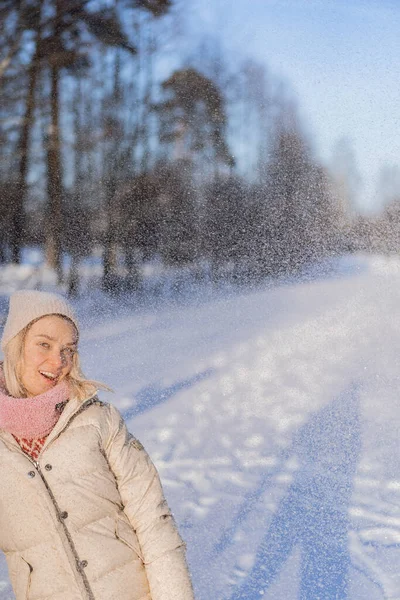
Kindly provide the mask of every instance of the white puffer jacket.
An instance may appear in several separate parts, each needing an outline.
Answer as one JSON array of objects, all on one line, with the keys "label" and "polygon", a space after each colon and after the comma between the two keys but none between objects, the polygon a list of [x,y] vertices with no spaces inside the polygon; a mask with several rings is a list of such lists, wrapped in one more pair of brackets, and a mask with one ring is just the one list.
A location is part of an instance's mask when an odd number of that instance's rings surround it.
[{"label": "white puffer jacket", "polygon": [[157,471],[139,441],[130,435],[118,411],[95,397],[82,403],[75,400],[69,401],[36,462],[24,454],[11,434],[0,430],[0,547],[6,555],[10,578],[17,600],[193,600],[193,593],[186,564],[184,546],[164,497]]}]

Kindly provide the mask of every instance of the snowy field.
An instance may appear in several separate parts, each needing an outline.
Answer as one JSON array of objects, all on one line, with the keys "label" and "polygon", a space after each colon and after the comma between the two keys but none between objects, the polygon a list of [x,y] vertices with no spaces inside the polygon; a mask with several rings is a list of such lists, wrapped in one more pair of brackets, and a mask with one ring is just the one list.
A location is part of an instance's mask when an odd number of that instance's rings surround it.
[{"label": "snowy field", "polygon": [[[247,600],[400,600],[400,465],[399,442],[400,416],[400,258],[359,257],[343,259],[297,282],[283,282],[252,291],[212,291],[207,287],[177,302],[159,300],[152,308],[130,299],[109,300],[99,293],[84,297],[75,304],[82,323],[81,351],[85,373],[114,387],[115,394],[101,394],[123,411],[132,431],[146,447],[160,471],[166,494],[187,544],[197,600],[227,600],[239,584],[248,585]],[[8,293],[19,284],[17,270],[0,269],[0,320]],[[2,559],[0,600],[13,598],[7,580],[7,570]],[[247,576],[255,564],[252,587]]]}]

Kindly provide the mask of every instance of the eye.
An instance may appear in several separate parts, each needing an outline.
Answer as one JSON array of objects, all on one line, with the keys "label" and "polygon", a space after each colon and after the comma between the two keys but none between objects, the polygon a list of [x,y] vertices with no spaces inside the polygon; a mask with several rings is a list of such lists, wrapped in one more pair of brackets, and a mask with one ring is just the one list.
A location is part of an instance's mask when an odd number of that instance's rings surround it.
[{"label": "eye", "polygon": [[46,342],[40,342],[39,345],[46,349],[49,349],[50,345]]},{"label": "eye", "polygon": [[76,351],[77,350],[75,350],[71,348],[64,348],[62,351],[65,355],[71,358],[72,358]]}]

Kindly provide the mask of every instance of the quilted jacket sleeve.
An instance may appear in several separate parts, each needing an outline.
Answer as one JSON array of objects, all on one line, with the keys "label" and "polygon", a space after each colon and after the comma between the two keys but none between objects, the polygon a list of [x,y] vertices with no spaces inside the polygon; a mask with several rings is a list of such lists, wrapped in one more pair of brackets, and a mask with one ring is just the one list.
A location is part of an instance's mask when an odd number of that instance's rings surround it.
[{"label": "quilted jacket sleeve", "polygon": [[107,433],[104,448],[111,468],[115,476],[125,511],[138,537],[144,560],[152,600],[194,600],[193,592],[185,556],[185,547],[164,496],[158,473],[155,467],[140,442],[130,434],[119,412],[114,407],[109,406]]}]

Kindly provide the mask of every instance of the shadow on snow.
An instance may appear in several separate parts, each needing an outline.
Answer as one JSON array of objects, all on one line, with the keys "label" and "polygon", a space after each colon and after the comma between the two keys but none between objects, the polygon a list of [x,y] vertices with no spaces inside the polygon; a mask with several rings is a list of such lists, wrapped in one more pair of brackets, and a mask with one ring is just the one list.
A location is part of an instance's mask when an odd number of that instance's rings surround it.
[{"label": "shadow on snow", "polygon": [[[291,450],[298,458],[299,468],[289,489],[278,508],[259,547],[254,565],[243,584],[234,591],[231,600],[260,600],[265,592],[273,582],[294,548],[298,545],[301,550],[300,583],[297,600],[346,600],[348,596],[348,576],[350,561],[348,546],[349,517],[348,510],[352,492],[353,479],[361,448],[361,437],[359,415],[359,392],[357,384],[353,384],[329,405],[316,414],[298,432]],[[266,488],[264,480],[260,486]]]},{"label": "shadow on snow", "polygon": [[213,371],[212,369],[208,369],[191,377],[176,382],[170,386],[163,388],[153,384],[142,389],[136,394],[137,404],[125,414],[125,418],[129,418],[136,416],[161,404],[168,400],[181,390],[188,389],[197,383],[209,377]]}]

